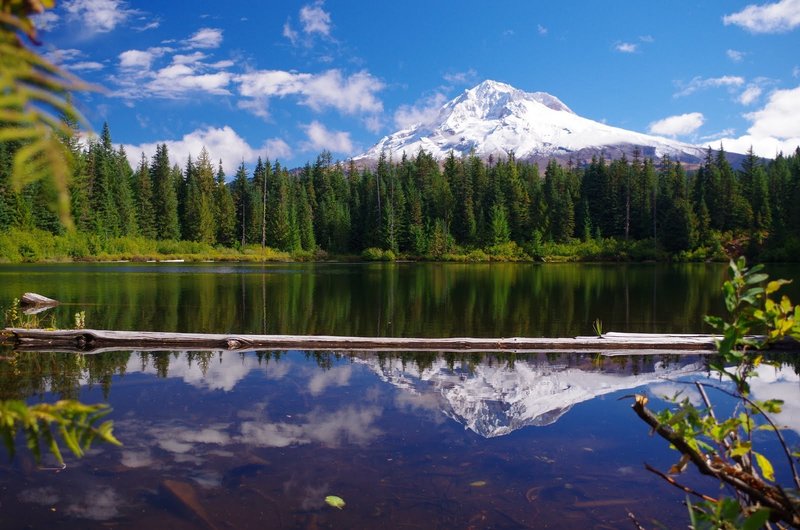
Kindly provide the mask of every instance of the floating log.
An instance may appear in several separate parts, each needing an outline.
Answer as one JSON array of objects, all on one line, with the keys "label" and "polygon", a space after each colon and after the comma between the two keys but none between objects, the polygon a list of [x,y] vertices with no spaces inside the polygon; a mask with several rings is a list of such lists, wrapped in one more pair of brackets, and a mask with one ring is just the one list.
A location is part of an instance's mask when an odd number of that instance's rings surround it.
[{"label": "floating log", "polygon": [[[245,351],[258,350],[293,350],[391,351],[480,352],[570,352],[585,351],[609,354],[631,354],[633,350],[642,350],[651,353],[707,353],[716,349],[715,342],[721,337],[704,334],[669,334],[607,333],[602,336],[588,336],[569,338],[428,338],[268,335],[202,334],[139,331],[124,331],[81,329],[77,330],[51,330],[8,328],[4,331],[11,336],[17,350],[24,351],[45,351],[92,352],[133,350],[144,351],[186,350]],[[782,345],[782,349],[800,350],[796,341]]]}]

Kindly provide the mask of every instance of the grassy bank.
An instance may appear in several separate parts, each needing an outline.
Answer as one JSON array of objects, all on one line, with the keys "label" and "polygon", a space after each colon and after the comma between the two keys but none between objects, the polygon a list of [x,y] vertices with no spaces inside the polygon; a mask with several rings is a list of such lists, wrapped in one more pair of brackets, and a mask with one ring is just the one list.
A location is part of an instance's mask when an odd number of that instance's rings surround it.
[{"label": "grassy bank", "polygon": [[[189,261],[245,261],[298,262],[332,260],[341,261],[391,261],[402,260],[464,262],[622,262],[667,261],[680,262],[725,261],[728,253],[737,254],[751,249],[728,234],[716,234],[711,243],[693,250],[671,254],[659,248],[652,240],[627,241],[613,238],[597,238],[584,241],[573,239],[566,243],[542,242],[522,246],[512,242],[478,248],[463,248],[454,245],[437,253],[421,256],[399,253],[377,248],[368,248],[359,255],[330,256],[324,252],[287,252],[269,248],[263,249],[258,245],[248,245],[243,248],[230,248],[189,241],[154,240],[137,237],[105,237],[78,232],[56,235],[46,231],[12,229],[0,233],[0,263],[63,262],[180,260]],[[793,247],[783,252],[764,250],[758,253],[761,259],[767,261],[792,261]],[[733,242],[739,242],[739,248],[732,248]]]},{"label": "grassy bank", "polygon": [[267,248],[262,251],[261,246],[251,245],[241,249],[234,249],[188,241],[159,241],[136,237],[104,238],[94,235],[75,232],[62,235],[54,235],[46,231],[13,229],[0,234],[0,262],[11,263],[36,262],[102,261],[126,260],[131,261],[168,260],[205,261],[301,261],[310,259],[314,256],[298,255],[294,256],[289,253]]}]

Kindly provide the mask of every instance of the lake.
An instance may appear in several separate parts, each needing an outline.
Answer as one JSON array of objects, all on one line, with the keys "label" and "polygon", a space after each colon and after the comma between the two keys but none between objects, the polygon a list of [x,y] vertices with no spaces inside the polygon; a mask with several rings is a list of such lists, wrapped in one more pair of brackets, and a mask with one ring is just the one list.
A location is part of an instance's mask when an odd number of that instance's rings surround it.
[{"label": "lake", "polygon": [[[26,397],[32,402],[70,397],[90,403],[108,401],[121,447],[96,445],[83,460],[67,456],[64,470],[48,459],[37,465],[19,440],[16,458],[0,461],[0,502],[4,528],[307,528],[630,528],[629,510],[647,527],[686,525],[685,495],[642,468],[645,461],[665,471],[678,457],[632,413],[627,395],[647,391],[658,409],[660,396],[693,391],[685,383],[707,377],[702,356],[599,357],[593,354],[510,355],[279,351],[275,352],[116,352],[83,356],[53,353],[25,354],[0,362],[0,398]],[[218,264],[124,264],[0,265],[0,306],[30,290],[64,302],[43,319],[70,328],[74,312],[86,311],[86,327],[196,332],[324,334],[376,336],[567,336],[591,333],[596,317],[608,331],[704,332],[703,314],[723,314],[720,286],[726,269],[723,265],[339,264],[222,265]],[[786,435],[796,446],[800,429],[800,381],[794,364],[762,370],[752,389],[757,398],[782,397],[788,403],[779,420],[793,428]],[[772,277],[799,277],[797,266],[771,266]],[[717,486],[691,474],[683,482],[714,491]],[[347,503],[341,511],[325,504],[326,495],[340,496]],[[710,398],[723,409],[732,405],[722,394]]]}]

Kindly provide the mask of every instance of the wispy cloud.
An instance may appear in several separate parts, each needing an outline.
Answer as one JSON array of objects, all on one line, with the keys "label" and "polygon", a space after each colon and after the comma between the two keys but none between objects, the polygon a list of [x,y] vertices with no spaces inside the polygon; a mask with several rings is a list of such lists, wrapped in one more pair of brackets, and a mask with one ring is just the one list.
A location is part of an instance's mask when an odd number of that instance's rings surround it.
[{"label": "wispy cloud", "polygon": [[724,130],[704,136],[700,137],[700,140],[704,142],[713,142],[721,139],[727,137],[734,135],[736,131],[732,128],[726,128]]},{"label": "wispy cloud", "polygon": [[57,27],[60,21],[60,16],[54,11],[50,10],[33,16],[33,18],[35,27],[40,30],[48,31]]},{"label": "wispy cloud", "polygon": [[622,53],[634,53],[638,51],[638,44],[634,43],[624,42],[618,42],[614,47],[615,50]]},{"label": "wispy cloud", "polygon": [[72,71],[94,71],[99,70],[104,68],[104,65],[102,63],[94,61],[81,61],[83,62],[78,62],[68,65],[68,69]]},{"label": "wispy cloud", "polygon": [[284,23],[282,34],[294,46],[301,44],[306,47],[311,47],[314,42],[314,37],[320,37],[324,39],[331,40],[332,20],[330,13],[324,9],[324,0],[319,0],[315,2],[304,6],[298,11],[298,18],[301,26],[299,30],[294,28],[290,18]]},{"label": "wispy cloud", "polygon": [[199,49],[218,48],[222,42],[223,38],[221,29],[215,28],[201,28],[183,43],[189,48],[194,49],[201,48]]},{"label": "wispy cloud", "polygon": [[546,36],[548,33],[548,28],[540,24],[537,24],[537,31],[540,36]]},{"label": "wispy cloud", "polygon": [[318,1],[313,4],[305,6],[300,9],[299,15],[300,21],[303,27],[303,31],[308,34],[312,34],[316,33],[326,37],[330,36],[331,26],[331,15],[323,9],[324,1]]},{"label": "wispy cloud", "polygon": [[412,105],[401,105],[396,111],[394,115],[394,122],[396,127],[400,129],[405,129],[420,123],[428,123],[434,120],[442,106],[448,100],[444,93],[438,92],[430,96],[419,101]]},{"label": "wispy cloud", "polygon": [[296,45],[299,39],[299,35],[297,31],[293,29],[289,21],[286,21],[283,27],[282,35],[290,41],[292,45]]},{"label": "wispy cloud", "polygon": [[443,79],[449,83],[456,84],[471,84],[475,82],[477,78],[477,72],[474,68],[470,68],[465,71],[448,73],[443,76]]},{"label": "wispy cloud", "polygon": [[737,99],[737,101],[743,105],[749,105],[753,103],[758,100],[762,93],[762,89],[759,85],[751,84],[741,93]]},{"label": "wispy cloud", "polygon": [[677,83],[682,88],[674,94],[674,97],[680,97],[687,96],[698,91],[711,88],[724,87],[737,87],[742,86],[745,82],[744,78],[737,76],[726,76],[711,78],[696,77],[687,83]]},{"label": "wispy cloud", "polygon": [[142,18],[140,25],[132,27],[135,31],[142,32],[146,31],[160,27],[161,21],[159,18],[150,19]]},{"label": "wispy cloud", "polygon": [[753,33],[782,33],[792,30],[800,25],[800,0],[782,0],[778,2],[760,5],[750,4],[741,11],[723,16],[723,24],[728,25],[737,25]]},{"label": "wispy cloud", "polygon": [[729,59],[734,62],[740,62],[744,59],[745,53],[741,51],[731,49],[727,49],[729,50],[726,50],[726,54]]},{"label": "wispy cloud", "polygon": [[703,114],[698,112],[672,116],[650,123],[648,129],[651,134],[663,135],[673,137],[687,135],[693,133],[702,126],[705,120]]}]

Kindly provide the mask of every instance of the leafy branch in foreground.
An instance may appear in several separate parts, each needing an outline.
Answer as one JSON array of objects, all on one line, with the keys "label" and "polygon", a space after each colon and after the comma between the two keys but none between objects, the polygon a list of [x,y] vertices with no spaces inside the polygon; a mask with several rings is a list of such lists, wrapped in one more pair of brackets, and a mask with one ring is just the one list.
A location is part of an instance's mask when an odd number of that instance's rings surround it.
[{"label": "leafy branch in foreground", "polygon": [[41,447],[42,443],[53,454],[60,464],[64,463],[59,443],[59,438],[75,456],[82,457],[96,439],[116,445],[122,445],[113,435],[111,421],[98,422],[112,410],[107,404],[86,405],[72,400],[62,400],[52,404],[44,403],[28,405],[18,400],[0,401],[0,433],[9,452],[13,457],[15,446],[15,436],[19,429],[24,433],[27,445],[37,460],[41,460]]},{"label": "leafy branch in foreground", "polygon": [[[723,286],[726,307],[731,317],[729,322],[719,317],[706,317],[706,321],[722,335],[718,343],[718,355],[710,364],[710,369],[722,379],[733,383],[733,389],[696,382],[704,407],[695,407],[686,396],[680,402],[675,396],[676,407],[655,413],[647,408],[648,398],[643,395],[636,395],[633,409],[639,417],[681,454],[681,459],[665,474],[648,465],[647,469],[689,494],[699,498],[696,504],[687,499],[693,528],[730,528],[759,529],[771,522],[780,528],[800,526],[800,476],[798,472],[798,454],[789,448],[778,426],[769,415],[781,412],[783,401],[775,399],[760,401],[751,398],[749,381],[759,367],[769,363],[759,351],[785,338],[800,339],[800,306],[794,306],[785,295],[778,302],[770,297],[789,281],[783,280],[770,281],[760,265],[748,269],[744,258],[729,265],[729,278]],[[702,474],[714,477],[733,491],[733,497],[717,496],[699,492],[678,483],[672,476],[684,471],[690,462]],[[783,451],[792,483],[792,488],[782,486],[777,480],[773,462],[756,449],[757,442],[761,442],[760,431],[773,432]],[[718,419],[707,393],[707,388],[734,397],[738,402],[730,417]]]},{"label": "leafy branch in foreground", "polygon": [[62,222],[67,228],[72,226],[68,185],[71,172],[71,155],[65,141],[74,134],[69,124],[83,120],[70,101],[70,93],[90,89],[89,85],[55,65],[26,46],[22,38],[38,44],[36,29],[30,17],[54,6],[54,0],[23,1],[15,0],[0,0],[0,125],[0,142],[16,143],[21,146],[15,153],[12,172],[14,186],[18,189],[35,180],[50,178],[57,192],[57,209]]},{"label": "leafy branch in foreground", "polygon": [[[56,66],[26,46],[24,39],[38,45],[37,32],[31,17],[53,7],[56,0],[0,0],[0,142],[18,145],[13,161],[12,182],[18,190],[32,181],[50,178],[57,192],[56,208],[65,227],[72,227],[68,187],[71,170],[71,158],[67,143],[73,132],[70,124],[81,120],[70,99],[71,93],[90,88],[87,84]],[[98,422],[112,410],[107,404],[86,405],[75,401],[62,401],[29,405],[19,400],[0,401],[0,433],[10,453],[14,453],[16,433],[20,430],[24,433],[28,446],[38,461],[41,457],[41,443],[63,464],[63,457],[58,443],[59,439],[79,458],[96,439],[119,445],[119,441],[112,435],[112,421]],[[24,322],[25,318],[19,313],[16,302],[6,315],[8,320]]]}]

